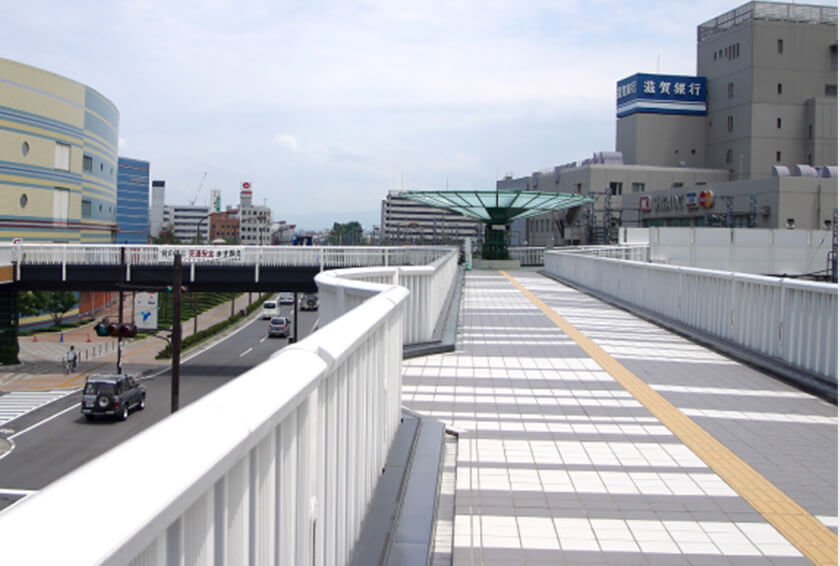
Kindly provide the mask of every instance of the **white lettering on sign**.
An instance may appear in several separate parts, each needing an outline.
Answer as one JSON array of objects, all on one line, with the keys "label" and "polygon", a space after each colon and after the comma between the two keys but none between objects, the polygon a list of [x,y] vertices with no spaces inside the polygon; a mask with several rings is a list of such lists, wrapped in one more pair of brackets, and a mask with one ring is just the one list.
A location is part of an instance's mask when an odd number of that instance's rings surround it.
[{"label": "white lettering on sign", "polygon": [[668,211],[682,209],[685,205],[684,195],[680,194],[670,194],[666,195],[656,195],[653,199],[653,207],[655,211]]},{"label": "white lettering on sign", "polygon": [[238,248],[214,248],[210,247],[192,248],[185,246],[178,247],[169,247],[159,248],[159,259],[166,261],[171,260],[176,253],[180,253],[184,261],[192,263],[217,261],[221,263],[228,262],[242,262],[242,250]]},{"label": "white lettering on sign", "polygon": [[645,80],[643,84],[643,92],[646,94],[656,94],[656,84],[654,80]]},{"label": "white lettering on sign", "polygon": [[660,81],[659,86],[659,93],[661,94],[665,94],[670,95],[670,91],[671,83],[668,81]]}]

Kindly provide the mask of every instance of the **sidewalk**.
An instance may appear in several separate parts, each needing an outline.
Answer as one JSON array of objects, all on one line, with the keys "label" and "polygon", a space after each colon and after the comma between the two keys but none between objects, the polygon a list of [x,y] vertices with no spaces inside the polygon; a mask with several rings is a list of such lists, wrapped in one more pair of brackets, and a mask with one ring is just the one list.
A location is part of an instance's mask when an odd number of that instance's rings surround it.
[{"label": "sidewalk", "polygon": [[[751,368],[543,276],[523,270],[504,272],[468,271],[455,352],[404,360],[402,400],[411,411],[437,419],[458,434],[456,486],[440,493],[455,499],[454,517],[437,523],[438,532],[451,535],[452,564],[588,564],[775,565],[837,564],[837,407]],[[448,545],[441,543],[433,558],[445,557]]]},{"label": "sidewalk", "polygon": [[[117,348],[118,339],[97,336],[91,324],[61,333],[47,333],[19,338],[19,365],[0,366],[0,392],[60,390],[81,388],[88,374],[95,373],[116,372]],[[147,337],[143,339],[127,339],[123,341],[122,364],[124,372],[139,377],[147,376],[171,367],[171,359],[155,359],[156,355],[168,344],[161,338]],[[201,331],[227,319],[231,316],[231,302],[226,302],[200,314],[197,323],[197,330]],[[63,359],[70,346],[74,346],[79,358],[77,370],[68,375],[64,373]],[[234,314],[249,305],[249,294],[245,293],[236,298],[233,309]],[[192,320],[182,322],[183,339],[195,333],[196,325]],[[251,293],[251,302],[259,300],[259,293]],[[126,304],[125,311],[126,320],[131,315]],[[161,331],[158,336],[167,336],[169,332]],[[111,317],[116,318],[116,308]]]}]

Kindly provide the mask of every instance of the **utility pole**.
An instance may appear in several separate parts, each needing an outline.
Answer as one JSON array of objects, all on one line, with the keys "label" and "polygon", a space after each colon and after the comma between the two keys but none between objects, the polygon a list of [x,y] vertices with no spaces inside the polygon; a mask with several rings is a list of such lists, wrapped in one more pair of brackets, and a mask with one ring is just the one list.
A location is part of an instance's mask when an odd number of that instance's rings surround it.
[{"label": "utility pole", "polygon": [[117,374],[122,375],[122,363],[121,359],[122,349],[122,334],[123,316],[124,302],[123,287],[125,283],[125,247],[123,246],[120,250],[120,264],[119,299],[118,327],[120,330],[118,334],[117,355]]},{"label": "utility pole", "polygon": [[180,253],[175,253],[174,258],[173,287],[173,312],[172,345],[171,398],[171,413],[176,412],[179,408],[180,370],[181,326],[181,295],[182,273],[182,263]]}]

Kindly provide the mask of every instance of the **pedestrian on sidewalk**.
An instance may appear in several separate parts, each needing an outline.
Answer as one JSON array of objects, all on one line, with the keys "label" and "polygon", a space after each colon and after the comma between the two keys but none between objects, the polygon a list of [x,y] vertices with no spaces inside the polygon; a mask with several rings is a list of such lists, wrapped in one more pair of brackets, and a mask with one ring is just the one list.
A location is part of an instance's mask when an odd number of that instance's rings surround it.
[{"label": "pedestrian on sidewalk", "polygon": [[77,355],[72,344],[66,355],[65,365],[68,373],[71,371],[75,371],[77,363]]}]

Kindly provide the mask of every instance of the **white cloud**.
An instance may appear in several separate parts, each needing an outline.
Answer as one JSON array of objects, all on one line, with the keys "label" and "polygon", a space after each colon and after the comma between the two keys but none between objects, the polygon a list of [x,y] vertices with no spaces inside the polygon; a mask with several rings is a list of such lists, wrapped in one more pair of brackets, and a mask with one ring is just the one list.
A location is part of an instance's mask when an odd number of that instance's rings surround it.
[{"label": "white cloud", "polygon": [[225,202],[236,202],[240,180],[254,180],[255,198],[277,208],[279,217],[317,207],[326,210],[378,209],[382,198],[405,179],[406,188],[492,189],[503,174],[526,175],[535,170],[583,158],[615,146],[615,82],[637,72],[695,73],[697,25],[740,5],[740,1],[668,2],[660,0],[485,0],[432,0],[410,3],[375,0],[347,3],[324,0],[219,0],[171,2],[160,0],[101,4],[94,19],[62,0],[12,4],[5,13],[4,57],[30,64],[86,84],[110,99],[120,110],[120,152],[129,146],[133,157],[150,161],[153,177],[167,179],[167,201],[188,202],[203,171],[209,171],[208,186],[221,187]]},{"label": "white cloud", "polygon": [[279,145],[292,152],[296,152],[300,149],[300,145],[296,137],[290,134],[283,133],[279,133],[274,136],[274,143]]}]

